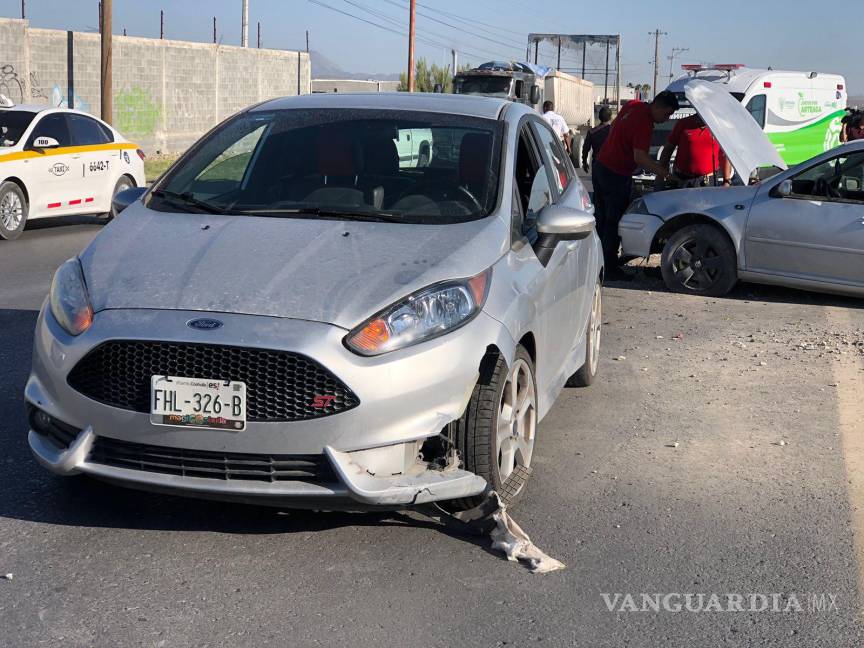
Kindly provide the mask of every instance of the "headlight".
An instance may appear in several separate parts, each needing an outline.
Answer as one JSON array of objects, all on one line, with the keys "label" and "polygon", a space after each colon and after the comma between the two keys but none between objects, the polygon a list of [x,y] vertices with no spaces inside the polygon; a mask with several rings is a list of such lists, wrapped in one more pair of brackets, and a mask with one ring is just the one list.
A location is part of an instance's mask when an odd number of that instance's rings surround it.
[{"label": "headlight", "polygon": [[625,213],[634,214],[638,214],[651,215],[647,207],[645,200],[642,198],[638,198],[633,201],[627,209]]},{"label": "headlight", "polygon": [[444,282],[420,290],[375,315],[351,331],[343,340],[349,349],[361,355],[374,356],[406,347],[439,336],[465,324],[481,310],[485,302],[491,278],[491,268],[469,279]]},{"label": "headlight", "polygon": [[52,314],[59,324],[69,333],[76,336],[84,332],[92,325],[93,313],[80,264],[76,257],[67,261],[58,268],[52,281],[49,300]]}]

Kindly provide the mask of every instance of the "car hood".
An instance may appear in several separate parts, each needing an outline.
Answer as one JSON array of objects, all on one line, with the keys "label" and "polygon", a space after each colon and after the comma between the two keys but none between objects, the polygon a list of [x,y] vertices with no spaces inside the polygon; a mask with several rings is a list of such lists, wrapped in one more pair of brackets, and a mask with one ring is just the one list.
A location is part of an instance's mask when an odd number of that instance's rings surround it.
[{"label": "car hood", "polygon": [[742,205],[748,208],[759,189],[755,184],[750,186],[720,187],[693,188],[665,191],[651,192],[644,194],[642,198],[649,213],[659,217],[664,221],[684,213],[696,213],[701,214],[712,213],[717,210],[721,213],[736,213],[736,205]]},{"label": "car hood", "polygon": [[472,276],[493,265],[504,252],[509,231],[501,219],[493,217],[461,224],[424,225],[156,212],[138,203],[131,205],[96,237],[80,257],[94,310],[117,309],[163,309],[250,314],[319,321],[350,329],[386,306],[420,288],[439,281]]},{"label": "car hood", "polygon": [[730,94],[725,86],[702,80],[693,79],[685,83],[684,88],[686,97],[698,112],[718,141],[733,166],[745,184],[757,168],[773,166],[786,170],[787,166],[775,147],[745,108]]}]

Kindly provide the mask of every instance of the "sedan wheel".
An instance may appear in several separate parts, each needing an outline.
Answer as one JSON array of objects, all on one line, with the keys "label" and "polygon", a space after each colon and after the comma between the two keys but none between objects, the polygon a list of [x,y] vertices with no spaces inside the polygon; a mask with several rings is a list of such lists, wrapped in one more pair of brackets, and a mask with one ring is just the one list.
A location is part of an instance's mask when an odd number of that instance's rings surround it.
[{"label": "sedan wheel", "polygon": [[123,191],[133,188],[136,186],[134,182],[128,176],[124,175],[118,179],[112,194],[112,199],[109,212],[106,215],[109,221],[118,215],[115,212],[113,203],[116,196]]},{"label": "sedan wheel", "polygon": [[602,284],[599,278],[595,285],[591,311],[586,334],[586,346],[584,363],[576,373],[571,376],[566,385],[568,387],[585,387],[593,384],[598,371],[599,365],[602,319]]},{"label": "sedan wheel", "polygon": [[[454,441],[465,469],[471,471],[484,478],[508,506],[512,506],[523,494],[529,475],[536,437],[537,419],[537,394],[533,362],[526,349],[520,345],[516,349],[513,361],[509,367],[503,358],[486,356],[490,361],[489,366],[481,368],[481,379],[475,387],[464,416],[453,424]],[[464,510],[478,505],[483,500],[482,495],[448,502],[445,508]]]},{"label": "sedan wheel", "polygon": [[23,231],[27,218],[27,204],[22,190],[16,183],[7,181],[0,184],[0,238],[10,240],[18,238]]},{"label": "sedan wheel", "polygon": [[685,227],[671,236],[664,247],[661,259],[661,273],[668,288],[674,292],[687,293],[704,296],[720,296],[726,294],[737,283],[737,259],[734,247],[725,234],[712,225],[700,224]]}]

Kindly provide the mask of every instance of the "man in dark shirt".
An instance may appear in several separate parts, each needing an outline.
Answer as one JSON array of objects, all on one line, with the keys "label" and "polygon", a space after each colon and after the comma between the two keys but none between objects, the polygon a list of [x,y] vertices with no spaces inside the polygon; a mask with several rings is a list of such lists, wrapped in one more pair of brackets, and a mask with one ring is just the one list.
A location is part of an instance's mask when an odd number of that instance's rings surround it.
[{"label": "man in dark shirt", "polygon": [[582,146],[582,168],[587,173],[589,172],[588,159],[589,151],[591,154],[592,163],[597,159],[600,149],[607,138],[611,127],[611,123],[612,115],[611,111],[606,105],[599,109],[598,117],[601,124],[588,131]]},{"label": "man in dark shirt", "polygon": [[593,172],[595,213],[603,248],[607,278],[630,278],[618,269],[618,251],[620,244],[618,229],[619,222],[631,199],[633,172],[638,168],[643,168],[656,174],[659,179],[670,180],[671,176],[666,168],[650,157],[649,150],[655,124],[666,122],[679,107],[676,96],[667,90],[657,95],[650,104],[639,101],[631,101],[623,107],[612,125],[608,136],[597,158],[593,163]]}]

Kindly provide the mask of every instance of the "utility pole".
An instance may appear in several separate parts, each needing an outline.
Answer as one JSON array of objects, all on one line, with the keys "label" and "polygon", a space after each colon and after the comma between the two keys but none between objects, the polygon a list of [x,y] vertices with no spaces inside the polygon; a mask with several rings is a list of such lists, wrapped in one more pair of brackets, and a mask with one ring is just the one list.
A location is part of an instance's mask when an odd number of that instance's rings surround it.
[{"label": "utility pole", "polygon": [[451,52],[452,58],[452,75],[455,76],[458,72],[458,55],[456,50],[452,48]]},{"label": "utility pole", "polygon": [[100,34],[101,38],[101,118],[110,125],[113,121],[113,99],[112,76],[112,0],[102,0],[101,7]]},{"label": "utility pole", "polygon": [[22,20],[27,18],[26,17],[26,0],[21,0],[21,16]]},{"label": "utility pole", "polygon": [[409,23],[409,41],[408,64],[408,92],[414,92],[415,88],[414,51],[415,43],[415,27],[416,5],[416,0],[410,0]]},{"label": "utility pole", "polygon": [[257,48],[260,49],[261,47],[261,24],[259,20],[257,23]]},{"label": "utility pole", "polygon": [[659,45],[660,37],[668,34],[657,29],[653,32],[649,32],[649,35],[653,35],[655,39],[654,67],[653,84],[653,96],[656,96],[658,92],[657,87],[659,76]]},{"label": "utility pole", "polygon": [[243,0],[242,5],[242,22],[241,43],[241,47],[248,47],[248,11],[249,7],[248,0]]},{"label": "utility pole", "polygon": [[310,46],[309,44],[310,40],[309,36],[309,32],[307,29],[305,33],[306,37],[306,52],[308,55]]},{"label": "utility pole", "polygon": [[217,20],[215,16],[213,18],[213,43],[216,44],[217,42]]},{"label": "utility pole", "polygon": [[668,58],[670,62],[669,77],[670,83],[673,79],[674,59],[680,54],[689,51],[689,48],[685,48],[673,47],[671,53],[671,54]]},{"label": "utility pole", "polygon": [[164,39],[164,10],[160,10],[160,39]]}]

